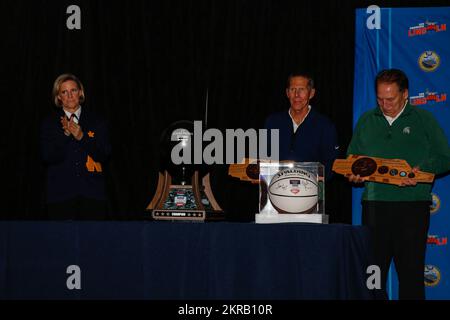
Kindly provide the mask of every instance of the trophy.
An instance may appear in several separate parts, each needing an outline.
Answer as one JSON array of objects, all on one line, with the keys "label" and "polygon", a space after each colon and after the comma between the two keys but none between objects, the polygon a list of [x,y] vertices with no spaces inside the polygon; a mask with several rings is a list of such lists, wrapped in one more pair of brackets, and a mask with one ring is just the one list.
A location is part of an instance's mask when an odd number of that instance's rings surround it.
[{"label": "trophy", "polygon": [[219,205],[213,195],[210,182],[210,174],[201,166],[190,163],[182,163],[178,165],[174,164],[171,158],[171,152],[175,145],[178,145],[183,152],[192,155],[193,143],[193,122],[183,120],[174,123],[163,132],[160,142],[161,160],[160,171],[158,174],[158,182],[156,191],[152,200],[146,210],[151,212],[152,218],[156,220],[191,221],[223,220],[225,216],[224,212]]}]

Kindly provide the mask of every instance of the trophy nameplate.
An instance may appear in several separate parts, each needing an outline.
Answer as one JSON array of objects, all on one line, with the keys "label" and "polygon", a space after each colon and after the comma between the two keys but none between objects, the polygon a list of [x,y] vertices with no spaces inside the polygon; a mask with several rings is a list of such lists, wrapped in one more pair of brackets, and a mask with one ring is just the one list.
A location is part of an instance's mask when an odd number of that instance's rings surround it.
[{"label": "trophy nameplate", "polygon": [[388,159],[358,155],[350,155],[345,159],[336,159],[333,164],[332,170],[337,173],[348,177],[352,175],[359,175],[363,181],[376,182],[388,184],[400,185],[406,179],[412,179],[420,183],[432,183],[434,179],[434,174],[420,171],[414,173],[411,166],[404,160],[400,159]]}]

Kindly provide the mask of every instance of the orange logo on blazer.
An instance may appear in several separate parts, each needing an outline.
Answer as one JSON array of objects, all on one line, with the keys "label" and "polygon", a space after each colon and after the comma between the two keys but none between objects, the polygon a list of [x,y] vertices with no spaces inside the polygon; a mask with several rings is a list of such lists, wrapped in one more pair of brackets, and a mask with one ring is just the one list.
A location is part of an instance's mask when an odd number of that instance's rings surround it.
[{"label": "orange logo on blazer", "polygon": [[88,131],[88,135],[90,138],[94,138],[94,134],[96,134],[92,131],[90,130]]},{"label": "orange logo on blazer", "polygon": [[88,154],[87,158],[86,167],[89,172],[93,172],[97,171],[98,172],[102,172],[102,168],[101,163],[97,162],[95,162]]}]

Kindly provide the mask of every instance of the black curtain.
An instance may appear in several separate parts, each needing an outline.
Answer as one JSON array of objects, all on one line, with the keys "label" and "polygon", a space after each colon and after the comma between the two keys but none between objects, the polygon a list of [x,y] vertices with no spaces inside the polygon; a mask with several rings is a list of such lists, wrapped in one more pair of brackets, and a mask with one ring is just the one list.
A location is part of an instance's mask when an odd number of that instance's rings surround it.
[{"label": "black curtain", "polygon": [[[141,219],[155,191],[159,164],[159,140],[163,129],[176,120],[205,120],[205,99],[209,92],[207,128],[233,129],[261,128],[268,113],[289,108],[284,92],[287,74],[295,69],[306,69],[314,74],[317,94],[312,103],[313,107],[333,120],[337,127],[342,153],[346,150],[352,131],[352,103],[354,44],[354,9],[371,5],[370,1],[342,1],[218,0],[97,1],[26,1],[1,1],[2,22],[1,88],[2,102],[0,134],[2,184],[0,219],[39,219],[44,217],[44,171],[39,158],[39,123],[54,107],[51,100],[51,87],[58,74],[68,72],[76,74],[85,85],[86,99],[84,106],[102,113],[110,123],[113,157],[107,168],[107,183],[111,219]],[[213,191],[220,204],[225,208],[229,220],[249,221],[257,210],[257,187],[227,177],[227,165],[218,165],[211,168]],[[326,206],[332,222],[351,222],[351,187],[342,177],[335,176],[326,189]],[[81,7],[81,30],[68,30],[66,26],[66,8],[73,3]],[[446,1],[411,2],[403,1],[377,2],[381,6],[420,6],[447,5]]]}]

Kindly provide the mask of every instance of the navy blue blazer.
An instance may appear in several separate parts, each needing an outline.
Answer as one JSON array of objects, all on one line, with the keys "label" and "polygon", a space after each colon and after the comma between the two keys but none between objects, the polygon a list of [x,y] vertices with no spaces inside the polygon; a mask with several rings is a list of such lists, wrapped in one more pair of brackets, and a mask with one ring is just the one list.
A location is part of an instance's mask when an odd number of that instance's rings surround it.
[{"label": "navy blue blazer", "polygon": [[47,203],[52,203],[64,201],[80,196],[92,199],[105,200],[106,196],[104,182],[104,164],[111,154],[111,149],[106,121],[96,114],[83,106],[79,121],[84,136],[79,142],[72,136],[65,135],[60,122],[60,117],[66,115],[62,109],[46,117],[41,123],[40,140],[41,157],[47,168]]}]

